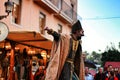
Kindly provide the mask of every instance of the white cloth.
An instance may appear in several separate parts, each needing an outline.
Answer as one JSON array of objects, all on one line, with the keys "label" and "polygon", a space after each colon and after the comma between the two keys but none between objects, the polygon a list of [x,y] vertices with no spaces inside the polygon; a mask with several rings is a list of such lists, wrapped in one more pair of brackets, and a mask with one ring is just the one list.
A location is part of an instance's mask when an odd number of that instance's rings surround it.
[{"label": "white cloth", "polygon": [[93,76],[91,74],[87,74],[86,76],[85,74],[85,80],[94,80]]}]

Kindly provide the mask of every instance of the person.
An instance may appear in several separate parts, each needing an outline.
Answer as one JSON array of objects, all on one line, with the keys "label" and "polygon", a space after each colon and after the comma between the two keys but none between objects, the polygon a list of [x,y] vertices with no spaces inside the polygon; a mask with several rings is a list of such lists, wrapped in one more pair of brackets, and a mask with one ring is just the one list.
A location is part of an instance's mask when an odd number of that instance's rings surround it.
[{"label": "person", "polygon": [[2,75],[5,79],[6,80],[7,80],[8,74],[7,76],[9,64],[9,58],[6,54],[6,57],[3,59],[1,64],[2,68]]},{"label": "person", "polygon": [[24,64],[23,62],[24,70],[23,79],[28,80],[32,79],[31,78],[30,76],[31,74],[31,68],[30,57],[28,55],[26,47],[25,49],[24,47],[23,52]]},{"label": "person", "polygon": [[44,76],[44,70],[42,66],[39,66],[39,67],[35,73],[34,78],[34,80],[42,80],[42,79]]},{"label": "person", "polygon": [[120,68],[118,68],[118,74],[117,72],[116,76],[118,79],[119,80],[120,80]]},{"label": "person", "polygon": [[110,71],[109,70],[108,75],[105,79],[106,80],[118,80],[118,78],[116,77],[114,72],[112,71]]},{"label": "person", "polygon": [[94,80],[93,76],[89,73],[89,68],[87,67],[85,67],[85,80]]},{"label": "person", "polygon": [[108,65],[107,68],[107,69],[104,73],[106,78],[107,76],[108,78],[108,72],[113,71],[113,66],[112,65]]},{"label": "person", "polygon": [[21,72],[20,69],[21,71],[21,67],[22,65],[20,63],[20,55],[19,57],[20,53],[20,50],[17,51],[19,52],[15,52],[15,72],[17,75],[17,79],[20,80],[20,76]]},{"label": "person", "polygon": [[103,72],[103,68],[101,67],[98,68],[98,73],[95,74],[94,79],[95,80],[105,80],[105,74]]},{"label": "person", "polygon": [[54,38],[53,45],[51,51],[51,55],[49,63],[46,71],[46,75],[45,80],[79,80],[80,76],[80,69],[81,55],[82,51],[81,42],[81,37],[84,36],[84,31],[79,20],[74,24],[73,23],[71,33],[70,35],[66,34],[62,34],[58,33],[57,32],[52,30],[47,27],[44,29],[46,30],[48,34],[52,35]]}]

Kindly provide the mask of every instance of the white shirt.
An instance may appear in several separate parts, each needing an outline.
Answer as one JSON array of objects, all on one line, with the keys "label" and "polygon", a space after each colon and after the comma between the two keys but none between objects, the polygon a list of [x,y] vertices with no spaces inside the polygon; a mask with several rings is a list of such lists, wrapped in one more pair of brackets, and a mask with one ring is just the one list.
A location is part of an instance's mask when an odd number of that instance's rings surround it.
[{"label": "white shirt", "polygon": [[85,80],[94,80],[93,76],[91,74],[87,74],[86,76],[85,74]]}]

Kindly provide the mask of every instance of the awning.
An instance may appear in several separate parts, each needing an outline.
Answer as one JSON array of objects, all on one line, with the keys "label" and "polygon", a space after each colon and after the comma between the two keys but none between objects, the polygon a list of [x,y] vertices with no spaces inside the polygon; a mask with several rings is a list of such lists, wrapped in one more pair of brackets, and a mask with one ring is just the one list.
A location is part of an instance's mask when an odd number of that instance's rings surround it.
[{"label": "awning", "polygon": [[107,63],[106,61],[104,67],[107,68],[109,66],[107,65],[112,65],[113,68],[120,68],[120,61],[117,62],[113,61],[115,62],[111,61],[108,61]]},{"label": "awning", "polygon": [[53,42],[49,40],[44,37],[39,33],[33,32],[29,32],[25,31],[27,32],[24,31],[22,32],[9,32],[9,33],[6,39],[8,41],[13,41],[13,42],[27,46],[28,46],[41,49],[46,50],[51,50],[52,43]]},{"label": "awning", "polygon": [[89,60],[85,60],[85,66],[91,68],[96,68],[96,67],[95,63]]}]

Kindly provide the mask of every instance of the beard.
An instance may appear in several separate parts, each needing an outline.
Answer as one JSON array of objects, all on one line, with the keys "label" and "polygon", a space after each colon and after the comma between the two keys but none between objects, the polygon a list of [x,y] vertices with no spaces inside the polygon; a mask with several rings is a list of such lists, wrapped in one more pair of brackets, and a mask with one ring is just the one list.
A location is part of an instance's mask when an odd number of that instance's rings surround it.
[{"label": "beard", "polygon": [[77,40],[81,40],[81,37],[85,35],[83,34],[82,34],[78,36],[77,39]]},{"label": "beard", "polygon": [[78,35],[77,40],[81,40],[81,36],[79,36]]}]

